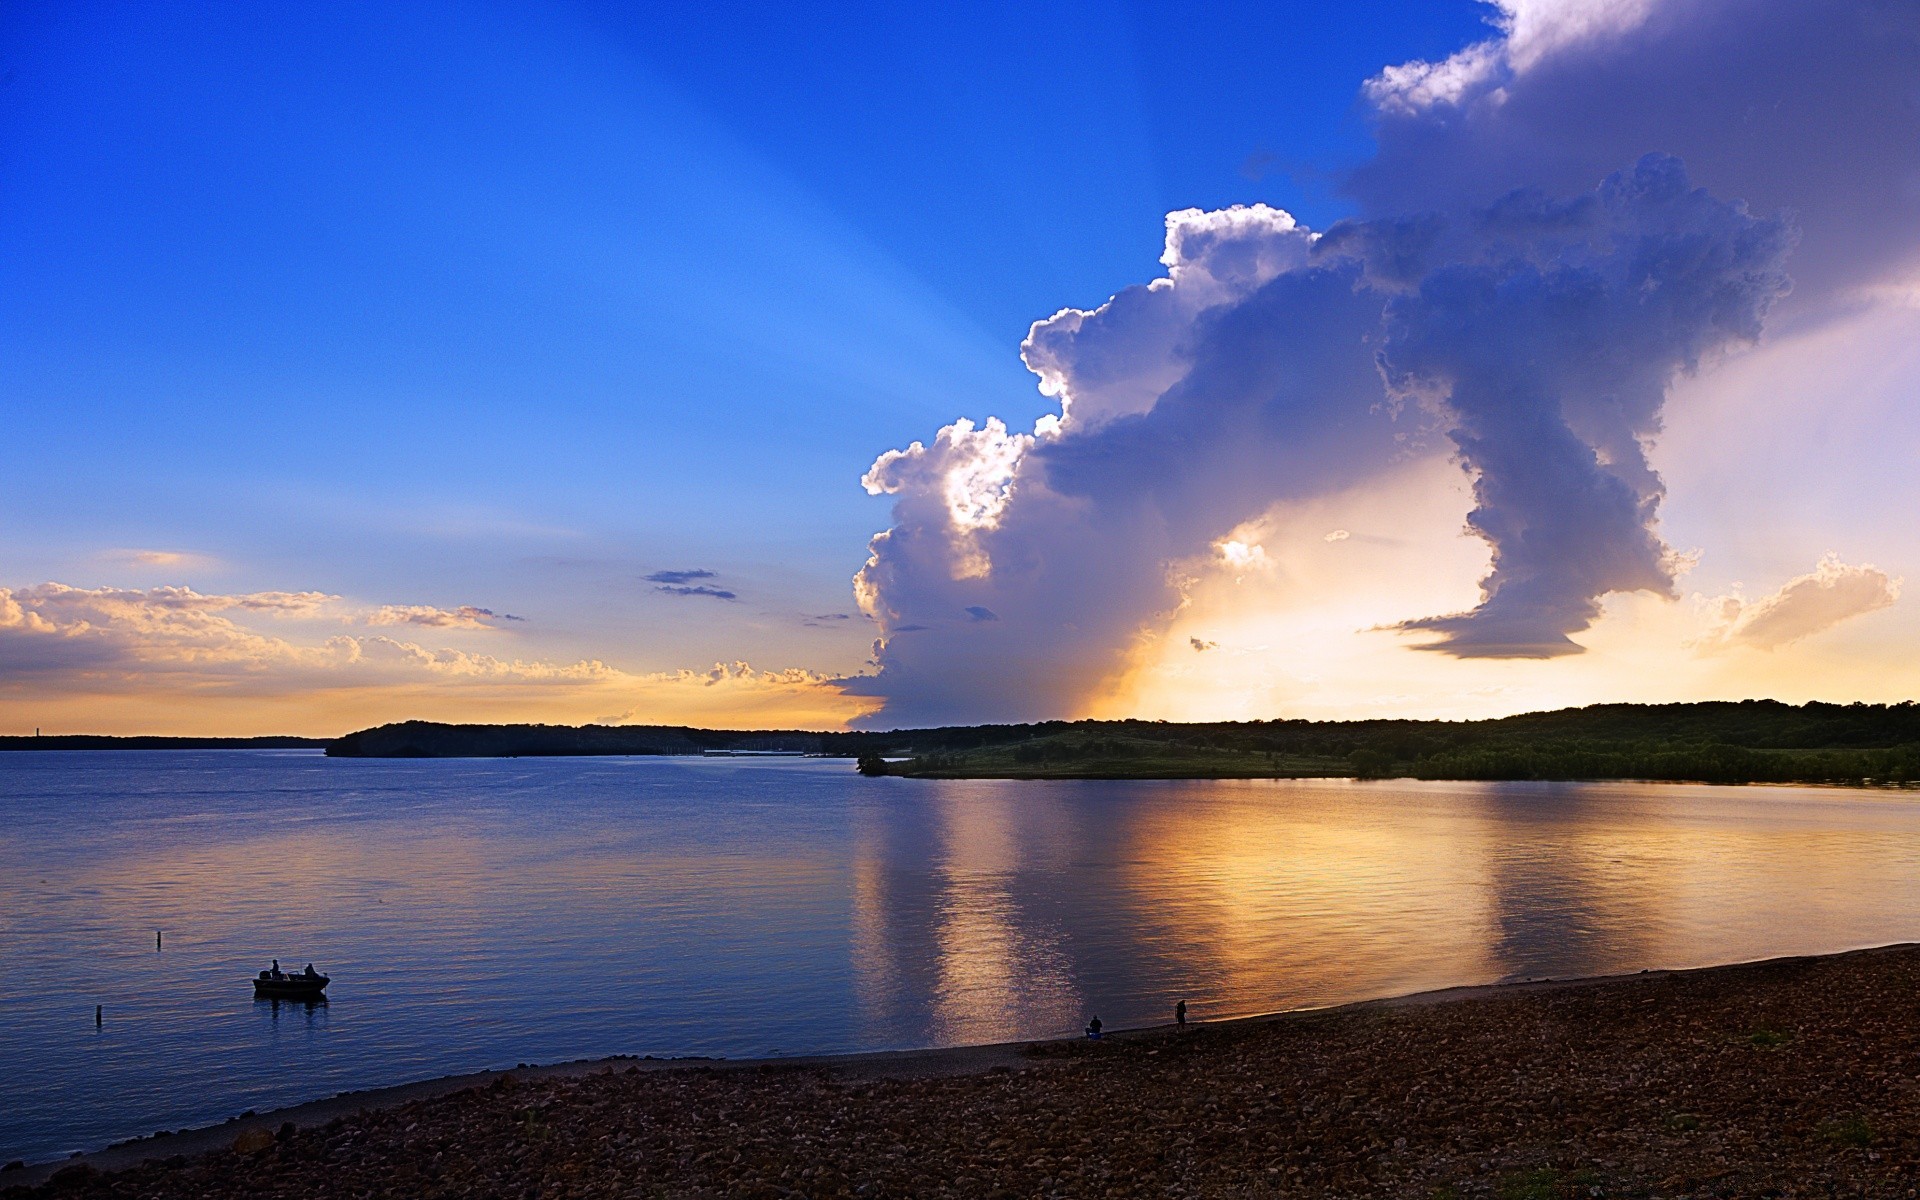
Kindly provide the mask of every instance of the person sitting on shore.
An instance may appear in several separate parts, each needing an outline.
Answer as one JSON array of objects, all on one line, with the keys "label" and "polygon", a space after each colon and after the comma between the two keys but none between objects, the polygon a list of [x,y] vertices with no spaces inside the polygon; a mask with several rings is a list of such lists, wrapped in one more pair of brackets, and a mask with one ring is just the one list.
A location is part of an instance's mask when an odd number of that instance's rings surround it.
[{"label": "person sitting on shore", "polygon": [[1086,1027],[1086,1034],[1089,1039],[1095,1040],[1099,1040],[1101,1036],[1102,1023],[1099,1017],[1095,1014]]}]

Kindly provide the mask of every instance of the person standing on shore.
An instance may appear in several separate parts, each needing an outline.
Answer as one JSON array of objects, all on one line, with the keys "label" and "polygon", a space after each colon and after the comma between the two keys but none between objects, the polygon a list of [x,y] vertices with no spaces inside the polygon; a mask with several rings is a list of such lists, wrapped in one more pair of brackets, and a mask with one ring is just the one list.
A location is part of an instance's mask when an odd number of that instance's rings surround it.
[{"label": "person standing on shore", "polygon": [[1177,1002],[1175,1008],[1175,1012],[1176,1026],[1184,1028],[1187,1022],[1187,1005],[1184,999]]}]

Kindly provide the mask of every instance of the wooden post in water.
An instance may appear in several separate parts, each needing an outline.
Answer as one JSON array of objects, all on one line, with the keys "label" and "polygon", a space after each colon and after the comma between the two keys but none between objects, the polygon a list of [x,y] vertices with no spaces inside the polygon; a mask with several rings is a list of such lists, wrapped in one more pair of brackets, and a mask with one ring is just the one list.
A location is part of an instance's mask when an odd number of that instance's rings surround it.
[{"label": "wooden post in water", "polygon": [[96,1012],[95,1016],[97,1029],[101,1028],[103,1024],[103,1005],[96,1005]]},{"label": "wooden post in water", "polygon": [[156,929],[156,952],[160,952],[162,949],[162,931]]}]

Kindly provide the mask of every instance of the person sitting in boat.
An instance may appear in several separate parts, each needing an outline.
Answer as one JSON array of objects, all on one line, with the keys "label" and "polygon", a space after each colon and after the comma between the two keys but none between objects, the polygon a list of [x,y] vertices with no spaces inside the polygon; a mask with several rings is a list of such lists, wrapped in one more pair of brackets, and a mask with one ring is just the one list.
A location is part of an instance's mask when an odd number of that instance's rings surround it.
[{"label": "person sitting in boat", "polygon": [[276,957],[272,962],[270,978],[277,980],[285,978]]},{"label": "person sitting in boat", "polygon": [[317,977],[317,973],[311,962],[307,964],[302,973],[303,977],[310,980]]}]

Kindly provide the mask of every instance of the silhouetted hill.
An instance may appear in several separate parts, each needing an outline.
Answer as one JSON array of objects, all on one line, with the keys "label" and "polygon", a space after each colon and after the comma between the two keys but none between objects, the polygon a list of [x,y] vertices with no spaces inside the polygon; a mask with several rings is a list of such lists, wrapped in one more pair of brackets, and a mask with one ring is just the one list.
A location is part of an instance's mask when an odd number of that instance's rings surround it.
[{"label": "silhouetted hill", "polygon": [[407,757],[411,758],[630,755],[694,755],[713,752],[776,752],[823,753],[826,734],[803,731],[728,731],[669,726],[457,725],[411,720],[350,733],[326,746],[329,757]]},{"label": "silhouetted hill", "polygon": [[0,751],[133,749],[138,750],[320,748],[329,745],[329,739],[288,736],[219,737],[77,735],[28,736],[0,736]]},{"label": "silhouetted hill", "polygon": [[909,761],[888,763],[886,773],[942,777],[1109,777],[1408,776],[1439,779],[1656,779],[1713,782],[1906,782],[1920,780],[1920,708],[1909,702],[1892,705],[1789,704],[1752,700],[1660,705],[1602,705],[1478,721],[1237,722],[1179,725],[1137,721],[1060,723],[1029,727],[1025,737],[931,738],[907,732],[878,752]]}]

